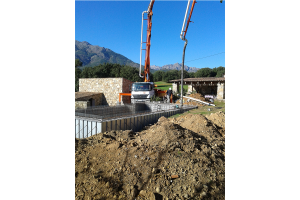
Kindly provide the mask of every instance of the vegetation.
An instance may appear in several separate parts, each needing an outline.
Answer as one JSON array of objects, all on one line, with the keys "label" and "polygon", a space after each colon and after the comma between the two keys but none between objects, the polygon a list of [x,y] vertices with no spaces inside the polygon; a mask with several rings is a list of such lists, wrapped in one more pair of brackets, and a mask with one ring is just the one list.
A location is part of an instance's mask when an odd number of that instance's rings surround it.
[{"label": "vegetation", "polygon": [[82,66],[83,63],[78,59],[75,59],[75,68],[80,67],[78,66]]},{"label": "vegetation", "polygon": [[[189,73],[185,70],[184,69],[183,78],[189,78],[208,77],[222,77],[225,73],[225,67],[219,66],[221,67],[215,68],[202,68],[200,69],[196,72],[191,72]],[[181,70],[174,70],[164,71],[158,70],[160,71],[155,71],[153,74],[153,79],[155,82],[160,81],[168,82],[171,80],[177,79],[181,79]]]},{"label": "vegetation", "polygon": [[[141,82],[144,80],[143,79],[139,77],[139,72],[138,68],[133,67],[124,65],[116,64],[106,63],[104,64],[99,64],[98,66],[92,67],[86,67],[82,70],[78,68],[75,68],[75,91],[76,93],[79,89],[79,78],[97,78],[116,77],[122,77],[127,79],[133,82]],[[154,78],[150,74],[150,80]],[[75,67],[76,65],[76,60],[75,62]]]},{"label": "vegetation", "polygon": [[[118,77],[122,77],[127,79],[133,82],[143,82],[143,79],[139,77],[139,70],[138,68],[125,65],[109,63],[100,64],[96,66],[92,67],[87,67],[80,69],[83,64],[79,59],[75,59],[75,91],[77,92],[79,89],[79,78],[95,78]],[[168,81],[181,78],[181,70],[170,70],[168,71],[157,71],[153,73],[150,73],[150,81],[158,85],[157,89],[166,90],[171,87],[172,87],[172,83],[167,83]],[[212,68],[204,68],[200,69],[196,72],[187,73],[184,69],[184,78],[205,77],[222,77],[225,73],[225,67],[219,66],[221,67],[210,69]],[[187,85],[182,86],[186,92],[189,87]]]}]

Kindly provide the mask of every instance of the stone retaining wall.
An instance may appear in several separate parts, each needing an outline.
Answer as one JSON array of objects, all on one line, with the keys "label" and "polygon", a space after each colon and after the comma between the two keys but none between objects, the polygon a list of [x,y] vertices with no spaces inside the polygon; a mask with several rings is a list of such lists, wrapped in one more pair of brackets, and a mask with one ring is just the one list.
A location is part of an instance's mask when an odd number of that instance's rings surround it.
[{"label": "stone retaining wall", "polygon": [[[83,78],[79,79],[79,92],[96,92],[103,93],[104,97],[103,95],[102,105],[116,105],[119,100],[119,93],[128,93],[130,90],[132,83],[132,82],[124,78]],[[129,96],[127,97],[122,97],[124,103],[128,103],[130,102],[130,98]]]},{"label": "stone retaining wall", "polygon": [[75,101],[75,109],[87,109],[85,108],[89,107],[89,101]]}]

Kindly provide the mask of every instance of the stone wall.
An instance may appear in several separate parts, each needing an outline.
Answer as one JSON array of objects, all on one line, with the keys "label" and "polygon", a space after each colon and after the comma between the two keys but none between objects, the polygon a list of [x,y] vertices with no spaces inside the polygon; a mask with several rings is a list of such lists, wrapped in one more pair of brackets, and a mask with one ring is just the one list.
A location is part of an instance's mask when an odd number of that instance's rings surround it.
[{"label": "stone wall", "polygon": [[75,109],[84,109],[88,107],[89,106],[89,102],[87,101],[75,101]]},{"label": "stone wall", "polygon": [[219,100],[225,99],[225,84],[223,83],[218,83],[217,94],[217,99],[221,99]]},{"label": "stone wall", "polygon": [[186,92],[191,93],[194,91],[196,91],[195,87],[191,85],[188,85],[188,91]]},{"label": "stone wall", "polygon": [[178,85],[179,84],[174,83],[172,85],[172,91],[174,92],[178,92],[178,88],[179,90]]},{"label": "stone wall", "polygon": [[[116,105],[119,100],[119,93],[128,93],[131,87],[132,83],[132,82],[124,78],[82,78],[80,79],[79,80],[79,92],[96,92],[103,93],[103,97],[102,104],[104,105],[108,105],[113,106],[111,105]],[[128,102],[128,99],[130,102],[130,97],[123,97],[121,98],[127,102],[123,102],[126,103]]]}]

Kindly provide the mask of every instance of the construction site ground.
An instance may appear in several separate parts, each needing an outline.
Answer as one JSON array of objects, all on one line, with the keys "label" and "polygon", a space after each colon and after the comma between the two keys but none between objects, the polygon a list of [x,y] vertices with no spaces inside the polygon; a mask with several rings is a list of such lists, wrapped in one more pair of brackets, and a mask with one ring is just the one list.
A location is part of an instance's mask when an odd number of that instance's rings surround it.
[{"label": "construction site ground", "polygon": [[[157,123],[148,126],[143,130],[139,132],[133,132],[129,130],[123,131],[112,131],[98,134],[86,139],[75,139],[75,199],[80,200],[98,200],[121,199],[140,200],[144,199],[155,200],[160,199],[164,200],[193,199],[225,199],[225,103],[222,102],[216,103],[216,107],[210,106],[202,106],[188,112],[175,116],[169,118],[161,117]],[[214,108],[209,112],[207,108]],[[220,106],[222,108],[213,109]]]}]

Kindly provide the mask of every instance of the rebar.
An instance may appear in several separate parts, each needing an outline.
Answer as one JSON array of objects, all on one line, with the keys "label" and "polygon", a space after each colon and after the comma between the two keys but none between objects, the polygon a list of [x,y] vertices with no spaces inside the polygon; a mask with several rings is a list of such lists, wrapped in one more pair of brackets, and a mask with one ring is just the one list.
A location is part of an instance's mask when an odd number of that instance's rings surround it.
[{"label": "rebar", "polygon": [[[105,120],[105,121],[113,119],[128,118],[128,117],[137,116],[148,114],[152,114],[158,112],[162,112],[181,109],[179,108],[176,108],[176,105],[169,103],[137,103],[133,104],[128,104],[112,106],[95,106],[84,109],[79,109],[75,110],[75,115],[76,117],[80,117],[98,119]],[[184,106],[181,110],[189,109],[194,106]]]}]

